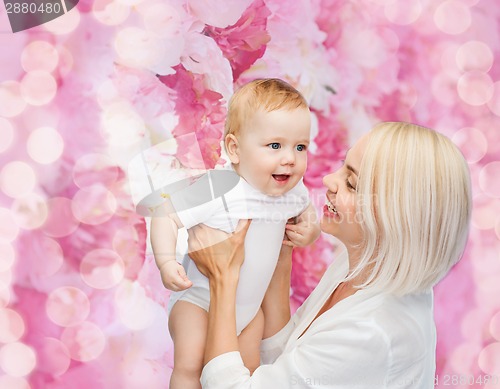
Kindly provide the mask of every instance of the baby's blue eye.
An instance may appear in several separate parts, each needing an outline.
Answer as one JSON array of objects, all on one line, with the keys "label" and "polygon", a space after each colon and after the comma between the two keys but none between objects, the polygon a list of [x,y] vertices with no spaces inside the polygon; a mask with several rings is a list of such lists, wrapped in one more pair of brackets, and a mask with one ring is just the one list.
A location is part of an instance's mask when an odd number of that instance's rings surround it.
[{"label": "baby's blue eye", "polygon": [[281,148],[281,147],[280,143],[276,143],[276,142],[274,143],[270,143],[268,146],[271,148],[276,150]]},{"label": "baby's blue eye", "polygon": [[299,145],[296,147],[297,151],[302,151],[306,149],[306,146],[301,144],[302,145]]}]

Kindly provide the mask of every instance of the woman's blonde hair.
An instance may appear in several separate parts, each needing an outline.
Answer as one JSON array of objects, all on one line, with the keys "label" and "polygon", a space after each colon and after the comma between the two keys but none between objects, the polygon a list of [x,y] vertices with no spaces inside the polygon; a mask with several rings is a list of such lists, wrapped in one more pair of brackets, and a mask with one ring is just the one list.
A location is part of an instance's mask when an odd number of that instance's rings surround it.
[{"label": "woman's blonde hair", "polygon": [[468,165],[458,148],[446,137],[432,130],[413,124],[398,122],[380,123],[371,131],[361,164],[358,185],[358,211],[363,220],[362,225],[364,240],[362,244],[363,253],[352,277],[367,268],[369,276],[361,286],[374,290],[391,292],[400,295],[425,291],[435,285],[461,257],[467,240],[471,210],[471,187]]},{"label": "woman's blonde hair", "polygon": [[230,100],[225,126],[224,138],[229,134],[238,135],[244,125],[257,110],[261,109],[267,112],[282,109],[289,109],[303,108],[308,109],[307,103],[304,97],[291,85],[280,79],[272,78],[266,79],[256,79],[244,85],[236,91]]}]

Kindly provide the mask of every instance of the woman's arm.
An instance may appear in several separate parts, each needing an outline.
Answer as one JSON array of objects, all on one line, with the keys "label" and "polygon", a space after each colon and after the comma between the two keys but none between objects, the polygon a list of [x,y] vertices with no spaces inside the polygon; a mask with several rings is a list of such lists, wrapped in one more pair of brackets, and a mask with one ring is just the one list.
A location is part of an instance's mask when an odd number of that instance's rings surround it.
[{"label": "woman's arm", "polygon": [[221,231],[212,230],[202,226],[193,227],[188,231],[189,239],[189,254],[201,272],[209,278],[210,292],[210,303],[208,317],[208,324],[207,341],[205,351],[204,364],[219,355],[233,351],[238,351],[238,341],[236,329],[236,291],[239,278],[239,271],[244,259],[244,240],[251,220],[241,220],[234,234],[228,235]]},{"label": "woman's arm", "polygon": [[290,304],[290,286],[292,262],[292,255],[293,247],[282,245],[278,261],[269,286],[262,303],[262,308],[265,318],[265,322],[263,338],[265,339],[274,335],[282,329],[287,324],[291,317]]}]

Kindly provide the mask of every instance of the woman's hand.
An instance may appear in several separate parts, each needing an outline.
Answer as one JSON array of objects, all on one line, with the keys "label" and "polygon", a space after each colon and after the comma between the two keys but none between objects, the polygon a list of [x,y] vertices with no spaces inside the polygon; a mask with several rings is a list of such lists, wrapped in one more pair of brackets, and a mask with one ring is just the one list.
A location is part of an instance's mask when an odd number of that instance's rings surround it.
[{"label": "woman's hand", "polygon": [[231,275],[239,276],[239,271],[244,259],[244,242],[251,220],[240,220],[234,233],[230,234],[206,226],[202,224],[195,226],[188,230],[188,248],[189,254],[200,271],[202,273],[210,279],[217,279],[224,275]]},{"label": "woman's hand", "polygon": [[201,272],[209,278],[210,286],[210,303],[208,315],[207,339],[205,349],[204,364],[219,355],[233,351],[238,351],[238,340],[236,330],[236,292],[240,268],[244,260],[244,242],[251,220],[240,220],[234,234],[229,234],[201,225],[196,226],[188,230],[188,248],[189,254]]}]

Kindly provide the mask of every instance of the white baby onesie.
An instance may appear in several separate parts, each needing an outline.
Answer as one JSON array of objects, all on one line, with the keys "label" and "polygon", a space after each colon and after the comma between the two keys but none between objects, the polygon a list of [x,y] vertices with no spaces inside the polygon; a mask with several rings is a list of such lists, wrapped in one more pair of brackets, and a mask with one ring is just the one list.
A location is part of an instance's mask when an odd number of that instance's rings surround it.
[{"label": "white baby onesie", "polygon": [[[261,304],[275,268],[281,247],[287,220],[302,213],[309,204],[308,191],[301,180],[296,186],[282,196],[268,196],[252,187],[232,169],[214,170],[202,176],[190,186],[171,195],[171,201],[184,227],[188,229],[198,224],[202,224],[231,233],[241,219],[252,219],[245,241],[245,259],[241,269],[236,299],[237,333],[244,329],[254,317]],[[189,279],[193,282],[193,286],[187,290],[171,293],[168,312],[178,300],[189,301],[208,311],[209,303],[209,281],[197,268],[186,254],[183,262]]]}]

